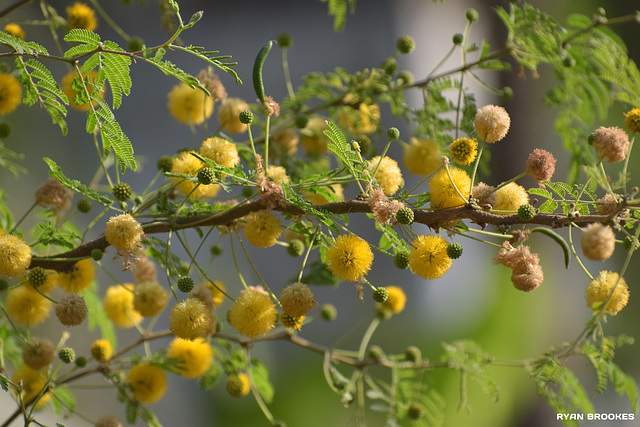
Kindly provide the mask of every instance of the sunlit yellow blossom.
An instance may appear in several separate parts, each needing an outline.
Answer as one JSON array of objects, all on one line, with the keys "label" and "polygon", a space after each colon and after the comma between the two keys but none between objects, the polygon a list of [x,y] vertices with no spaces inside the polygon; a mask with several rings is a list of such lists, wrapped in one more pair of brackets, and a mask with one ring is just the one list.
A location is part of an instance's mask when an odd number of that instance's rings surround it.
[{"label": "sunlit yellow blossom", "polygon": [[338,114],[338,123],[344,128],[349,128],[354,134],[368,134],[376,131],[380,118],[380,107],[376,104],[369,104],[361,102],[357,110],[350,106],[341,108]]},{"label": "sunlit yellow blossom", "polygon": [[625,125],[630,132],[640,133],[640,108],[634,108],[625,114]]},{"label": "sunlit yellow blossom", "polygon": [[471,180],[466,171],[453,167],[449,169],[451,179],[446,169],[443,168],[434,175],[429,182],[430,193],[431,197],[431,203],[434,208],[445,209],[460,207],[466,204],[469,198]]},{"label": "sunlit yellow blossom", "polygon": [[286,184],[290,184],[290,179],[287,175],[286,169],[281,166],[269,166],[267,176],[270,178],[276,183],[280,184],[280,182],[284,182]]},{"label": "sunlit yellow blossom", "polygon": [[[310,191],[305,191],[303,194],[304,198],[311,203],[316,205],[329,203],[329,201],[325,195],[318,193],[314,193]],[[320,187],[332,195],[339,201],[344,200],[344,192],[343,188],[341,184],[336,183],[334,184]]]},{"label": "sunlit yellow blossom", "polygon": [[210,159],[220,165],[227,167],[232,167],[238,164],[240,160],[236,145],[232,142],[219,137],[210,137],[202,142],[199,152],[202,156]]},{"label": "sunlit yellow blossom", "polygon": [[452,265],[452,261],[447,252],[448,243],[445,239],[438,235],[420,235],[411,243],[412,249],[409,255],[409,265],[412,272],[425,279],[436,279],[442,277]]},{"label": "sunlit yellow blossom", "polygon": [[229,394],[234,397],[241,397],[245,396],[250,392],[251,388],[251,384],[248,376],[244,373],[237,374],[233,374],[229,376],[226,384],[226,388]]},{"label": "sunlit yellow blossom", "polygon": [[4,27],[3,31],[13,36],[22,40],[25,40],[25,33],[21,26],[15,23],[9,23]]},{"label": "sunlit yellow blossom", "polygon": [[126,376],[126,381],[130,386],[134,396],[140,403],[147,404],[153,403],[161,399],[165,394],[167,387],[167,380],[165,372],[159,367],[145,363],[141,363],[131,367]]},{"label": "sunlit yellow blossom", "polygon": [[112,354],[112,347],[109,341],[105,339],[98,339],[92,343],[90,351],[92,356],[98,361],[101,362],[105,362],[109,360]]},{"label": "sunlit yellow blossom", "polygon": [[594,310],[598,310],[607,300],[615,285],[613,293],[606,307],[606,312],[610,314],[615,315],[627,305],[629,298],[629,290],[626,281],[615,272],[605,271],[601,271],[597,277],[586,287],[586,299],[588,307]]},{"label": "sunlit yellow blossom", "polygon": [[172,88],[168,95],[168,101],[167,106],[171,115],[177,120],[185,124],[191,124],[198,125],[204,122],[213,113],[214,105],[214,100],[199,88],[192,88],[184,83],[179,83]]},{"label": "sunlit yellow blossom", "polygon": [[[220,189],[219,184],[203,185],[198,185],[196,189],[196,183],[186,179],[174,177],[170,178],[176,184],[176,188],[182,192],[185,196],[189,195],[195,199],[211,198],[216,196]],[[173,160],[171,172],[195,176],[198,170],[205,166],[203,162],[202,162],[192,155],[186,152],[182,152],[179,157]]]},{"label": "sunlit yellow blossom", "polygon": [[22,274],[29,266],[31,262],[31,248],[20,238],[11,234],[4,234],[0,236],[0,274],[12,277]]},{"label": "sunlit yellow blossom", "polygon": [[64,272],[58,274],[58,285],[67,292],[73,292],[75,293],[87,291],[95,278],[95,266],[92,259],[87,258],[79,261],[74,265],[70,271]]},{"label": "sunlit yellow blossom", "polygon": [[66,10],[68,18],[67,18],[70,28],[82,29],[92,31],[97,27],[97,19],[94,10],[85,4],[80,2],[77,2],[67,8]]},{"label": "sunlit yellow blossom", "polygon": [[529,197],[527,191],[521,186],[513,182],[512,182],[495,191],[495,202],[494,209],[502,211],[517,211],[521,205],[529,203]]},{"label": "sunlit yellow blossom", "polygon": [[493,143],[502,140],[506,135],[510,126],[510,118],[508,113],[503,107],[492,105],[486,105],[478,110],[474,119],[474,126],[479,136],[484,139],[487,143]]},{"label": "sunlit yellow blossom", "polygon": [[15,110],[20,104],[22,100],[22,87],[18,80],[10,74],[4,73],[0,73],[0,115],[8,114]]},{"label": "sunlit yellow blossom", "polygon": [[213,283],[209,282],[204,282],[205,286],[211,291],[214,305],[216,307],[220,306],[224,300],[225,296],[222,291],[225,291],[226,289],[225,285],[220,281],[215,280]]},{"label": "sunlit yellow blossom", "polygon": [[123,285],[125,286],[117,285],[110,286],[107,290],[103,302],[104,309],[108,318],[118,327],[123,328],[131,328],[142,321],[142,315],[133,308],[134,292],[134,286],[130,282]]},{"label": "sunlit yellow blossom", "polygon": [[204,337],[213,332],[216,320],[213,314],[202,301],[196,298],[188,298],[184,301],[173,306],[169,318],[169,326],[176,336],[188,340],[193,340],[197,338]]},{"label": "sunlit yellow blossom", "polygon": [[384,194],[389,196],[395,194],[403,183],[402,173],[396,161],[386,156],[381,160],[381,156],[376,156],[369,161],[369,164],[373,172],[377,171],[375,174],[375,178],[377,182],[383,190]]},{"label": "sunlit yellow blossom", "polygon": [[293,316],[285,312],[280,315],[279,320],[284,327],[292,329],[300,330],[303,324],[306,317],[305,315]]},{"label": "sunlit yellow blossom", "polygon": [[[84,102],[76,103],[74,97],[80,92],[72,88],[73,80],[79,76],[74,70],[63,77],[61,87],[62,91],[64,92],[68,99],[71,107],[80,111],[88,111],[90,108],[89,100],[82,95]],[[98,75],[96,71],[91,71],[84,76],[85,84],[90,95],[93,96]],[[103,98],[103,87],[98,94],[99,98]],[[93,107],[97,106],[97,101],[92,101]]]},{"label": "sunlit yellow blossom", "polygon": [[298,282],[285,288],[282,292],[280,298],[280,302],[282,307],[285,312],[294,317],[297,317],[305,315],[315,307],[317,306],[317,302],[315,301],[313,293],[306,284]]},{"label": "sunlit yellow blossom", "polygon": [[322,117],[315,116],[310,118],[305,128],[300,131],[301,137],[300,141],[307,154],[321,154],[327,152],[329,139],[323,132],[324,131],[329,129]]},{"label": "sunlit yellow blossom", "polygon": [[109,244],[119,251],[128,252],[134,252],[139,246],[141,241],[144,236],[144,232],[140,223],[128,213],[126,214],[121,214],[110,218],[106,225],[105,234],[106,239]]},{"label": "sunlit yellow blossom", "polygon": [[387,299],[383,303],[379,303],[380,306],[394,314],[399,313],[404,310],[406,302],[406,295],[402,289],[402,288],[395,286],[387,286],[386,289],[388,293]]},{"label": "sunlit yellow blossom", "polygon": [[403,161],[406,168],[412,173],[416,175],[421,175],[425,176],[430,174],[438,168],[441,164],[441,149],[437,142],[433,140],[428,140],[411,137],[410,144],[405,146],[403,152]]},{"label": "sunlit yellow blossom", "polygon": [[274,328],[277,315],[277,310],[275,304],[269,295],[261,289],[257,288],[250,288],[241,292],[235,303],[230,308],[227,315],[229,323],[234,326],[239,333],[249,337],[255,337],[263,335]]},{"label": "sunlit yellow blossom", "polygon": [[246,102],[239,98],[230,97],[223,101],[218,113],[218,119],[223,130],[230,133],[241,133],[247,131],[247,125],[240,122],[239,115],[242,111],[249,110],[249,106]]},{"label": "sunlit yellow blossom", "polygon": [[[16,384],[22,384],[21,395],[22,393],[22,400],[25,404],[38,396],[46,384],[45,378],[41,372],[22,364],[12,375],[12,381]],[[42,395],[37,403],[36,402],[35,408],[43,408],[49,401],[51,396],[51,392],[47,392]]]},{"label": "sunlit yellow blossom", "polygon": [[29,326],[33,326],[42,323],[48,317],[52,307],[52,302],[46,298],[29,286],[23,285],[9,291],[6,298],[6,309],[9,316],[15,322]]},{"label": "sunlit yellow blossom", "polygon": [[369,272],[374,256],[368,243],[358,236],[351,234],[343,234],[334,240],[334,246],[328,249],[326,255],[329,269],[333,275],[341,279],[356,282]]},{"label": "sunlit yellow blossom", "polygon": [[269,211],[264,210],[253,214],[249,218],[244,228],[244,234],[247,240],[253,245],[257,247],[264,248],[274,246],[277,240],[282,233],[281,223],[275,215]]},{"label": "sunlit yellow blossom", "polygon": [[167,350],[167,356],[173,358],[179,359],[180,363],[174,368],[183,376],[187,378],[197,378],[206,372],[212,364],[213,360],[213,354],[211,346],[203,338],[198,338],[192,341],[179,338],[174,338]]},{"label": "sunlit yellow blossom", "polygon": [[469,165],[476,159],[477,155],[477,143],[475,140],[467,138],[459,138],[452,142],[450,146],[449,153],[452,160],[459,164],[464,165]]},{"label": "sunlit yellow blossom", "polygon": [[135,296],[133,302],[134,309],[140,313],[143,317],[152,317],[160,314],[167,304],[169,299],[168,293],[162,285],[157,280],[147,280],[149,281],[140,282],[135,285]]}]

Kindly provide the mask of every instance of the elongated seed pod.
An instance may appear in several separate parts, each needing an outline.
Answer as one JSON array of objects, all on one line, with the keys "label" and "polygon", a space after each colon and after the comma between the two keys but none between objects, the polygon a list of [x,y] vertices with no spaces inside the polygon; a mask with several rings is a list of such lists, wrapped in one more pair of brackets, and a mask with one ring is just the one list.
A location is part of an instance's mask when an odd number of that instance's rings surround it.
[{"label": "elongated seed pod", "polygon": [[262,47],[257,56],[254,63],[253,72],[253,81],[254,89],[256,93],[258,99],[261,103],[265,103],[265,94],[262,73],[263,66],[266,58],[272,48],[275,41],[274,40],[270,40]]}]

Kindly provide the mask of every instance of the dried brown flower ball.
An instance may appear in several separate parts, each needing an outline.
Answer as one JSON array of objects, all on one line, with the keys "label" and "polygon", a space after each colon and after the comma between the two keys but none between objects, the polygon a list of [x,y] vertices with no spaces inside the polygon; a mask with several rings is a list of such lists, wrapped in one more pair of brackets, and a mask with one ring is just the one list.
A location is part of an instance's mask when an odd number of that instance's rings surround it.
[{"label": "dried brown flower ball", "polygon": [[626,133],[623,129],[616,127],[600,127],[590,136],[590,142],[595,149],[599,159],[603,159],[609,162],[618,162],[624,160],[628,154],[630,142]]},{"label": "dried brown flower ball", "polygon": [[527,173],[535,179],[539,181],[550,180],[555,171],[556,160],[550,152],[542,149],[534,149],[527,159],[526,169]]},{"label": "dried brown flower ball", "polygon": [[585,229],[581,237],[581,245],[583,253],[588,259],[595,260],[606,260],[613,254],[615,247],[615,235],[611,228],[599,223],[592,224],[589,224]]}]

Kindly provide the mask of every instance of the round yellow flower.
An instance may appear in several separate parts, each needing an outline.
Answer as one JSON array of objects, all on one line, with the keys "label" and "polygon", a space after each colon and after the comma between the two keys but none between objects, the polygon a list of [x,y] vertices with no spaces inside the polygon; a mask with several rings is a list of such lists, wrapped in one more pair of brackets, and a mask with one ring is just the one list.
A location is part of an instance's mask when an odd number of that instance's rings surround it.
[{"label": "round yellow flower", "polygon": [[171,115],[181,123],[198,125],[204,122],[213,113],[214,105],[214,100],[200,89],[196,88],[192,88],[184,83],[180,83],[172,88],[168,95],[168,101],[167,106]]},{"label": "round yellow flower", "polygon": [[[40,372],[25,365],[22,365],[16,370],[12,376],[12,381],[17,384],[23,383],[21,391],[22,397],[22,401],[26,404],[38,396],[46,384],[45,379]],[[44,407],[49,401],[51,396],[51,392],[45,392],[40,398],[34,407],[37,409]]]},{"label": "round yellow flower", "polygon": [[196,378],[204,374],[210,367],[213,361],[213,354],[211,346],[205,340],[201,338],[191,341],[178,338],[174,338],[167,350],[167,356],[173,358],[179,359],[180,363],[175,368],[179,371],[181,375],[187,378]]},{"label": "round yellow flower", "polygon": [[300,131],[301,135],[301,139],[300,141],[307,154],[321,154],[327,152],[329,139],[323,132],[325,130],[329,130],[329,128],[326,124],[324,119],[315,115],[314,117],[310,118],[305,128]]},{"label": "round yellow flower", "polygon": [[471,179],[465,170],[453,167],[449,169],[451,179],[447,173],[447,170],[443,168],[432,177],[429,184],[431,199],[431,204],[434,208],[445,209],[460,207],[466,204],[469,198]]},{"label": "round yellow flower", "polygon": [[283,312],[279,317],[279,321],[284,327],[292,329],[300,330],[303,324],[306,317],[305,315],[293,316],[285,312]]},{"label": "round yellow flower", "polygon": [[241,99],[232,97],[223,101],[218,114],[218,119],[223,130],[230,133],[244,133],[247,129],[247,125],[240,122],[239,115],[242,111],[249,110],[249,105]]},{"label": "round yellow flower", "polygon": [[98,339],[92,343],[90,351],[92,356],[99,362],[104,362],[108,361],[111,357],[112,353],[112,347],[109,341],[105,339]]},{"label": "round yellow flower", "polygon": [[3,31],[13,36],[22,40],[25,40],[25,33],[21,26],[15,23],[9,23],[4,27]]},{"label": "round yellow flower", "polygon": [[231,168],[240,162],[240,158],[235,144],[225,139],[217,137],[210,137],[202,142],[199,152],[202,156],[210,159],[220,165]]},{"label": "round yellow flower", "polygon": [[0,115],[8,114],[15,110],[20,104],[22,100],[22,87],[18,80],[10,74],[4,73],[0,73]]},{"label": "round yellow flower", "polygon": [[93,31],[97,26],[97,19],[94,10],[85,4],[80,2],[76,2],[71,6],[67,7],[66,11],[68,16],[67,20],[70,28],[84,29],[86,30]]},{"label": "round yellow flower", "polygon": [[300,139],[298,133],[293,129],[289,128],[274,134],[272,140],[274,144],[274,156],[279,157],[285,157],[290,156],[296,153]]},{"label": "round yellow flower", "polygon": [[[317,205],[322,204],[326,204],[330,202],[323,194],[315,193],[306,190],[303,194],[304,198],[312,204]],[[341,184],[336,183],[334,184],[320,187],[333,194],[336,199],[340,201],[344,200],[344,190]]]},{"label": "round yellow flower", "polygon": [[202,301],[196,298],[187,298],[186,300],[175,305],[172,309],[168,319],[170,328],[177,337],[189,340],[193,340],[197,338],[204,337],[213,332],[215,328],[215,318],[213,314]]},{"label": "round yellow flower", "polygon": [[601,271],[597,277],[586,287],[586,299],[588,307],[594,310],[598,310],[607,300],[613,289],[613,294],[606,307],[606,312],[610,314],[615,315],[627,305],[629,297],[629,292],[627,284],[624,278],[620,277],[617,272]]},{"label": "round yellow flower", "polygon": [[215,280],[213,283],[209,282],[203,282],[204,285],[209,289],[212,294],[212,296],[214,307],[217,307],[221,305],[225,298],[225,294],[221,291],[226,291],[225,285],[220,281]]},{"label": "round yellow flower", "polygon": [[447,252],[448,243],[445,239],[438,235],[420,235],[411,243],[412,249],[409,255],[409,266],[412,272],[425,279],[436,279],[442,277],[452,265],[452,261]]},{"label": "round yellow flower", "polygon": [[16,236],[11,234],[5,234],[0,236],[0,274],[12,277],[22,274],[29,266],[31,262],[31,249],[23,240]]},{"label": "round yellow flower", "polygon": [[160,314],[167,304],[169,299],[168,293],[162,285],[157,280],[147,280],[149,281],[140,282],[135,285],[135,294],[133,302],[133,308],[145,317],[152,317]]},{"label": "round yellow flower", "polygon": [[290,184],[290,179],[287,174],[285,167],[280,166],[270,165],[268,171],[267,176],[273,180],[276,183],[280,184],[280,182],[284,182],[286,184]]},{"label": "round yellow flower", "polygon": [[412,173],[416,175],[421,175],[425,176],[430,174],[438,168],[441,164],[441,149],[437,142],[433,140],[428,140],[411,137],[410,144],[405,146],[403,152],[403,161],[406,168]]},{"label": "round yellow flower", "polygon": [[315,301],[313,293],[306,284],[298,282],[285,288],[282,292],[280,298],[280,302],[284,312],[288,313],[290,316],[297,317],[305,315],[315,307],[317,306],[317,302]]},{"label": "round yellow flower", "polygon": [[512,182],[495,191],[495,205],[493,206],[495,210],[504,211],[517,211],[521,205],[529,203],[529,197],[527,191],[521,186],[513,182]]},{"label": "round yellow flower", "polygon": [[274,328],[277,316],[277,310],[275,304],[269,295],[265,291],[260,288],[250,288],[241,292],[235,303],[230,307],[227,316],[229,322],[240,333],[251,338],[263,335]]},{"label": "round yellow flower", "polygon": [[243,373],[233,374],[229,376],[226,385],[227,390],[230,395],[234,397],[241,397],[245,396],[250,392],[251,388],[249,377]]},{"label": "round yellow flower", "polygon": [[141,322],[142,318],[141,314],[135,310],[133,305],[134,295],[134,286],[130,282],[123,285],[125,286],[117,285],[110,286],[107,290],[103,302],[104,309],[108,318],[118,327],[123,328],[130,328]]},{"label": "round yellow flower", "polygon": [[402,173],[396,161],[386,156],[381,160],[381,156],[376,156],[369,161],[372,172],[378,170],[375,174],[375,178],[377,182],[383,190],[384,194],[388,196],[395,194],[403,183]]},{"label": "round yellow flower", "polygon": [[506,110],[502,107],[493,105],[486,105],[478,110],[474,119],[474,126],[479,136],[484,139],[487,143],[493,143],[502,140],[506,135],[510,126],[510,117]]},{"label": "round yellow flower", "polygon": [[[88,111],[90,108],[89,100],[78,105],[74,100],[74,98],[79,92],[72,88],[73,81],[79,76],[74,70],[63,77],[61,86],[61,90],[64,92],[68,99],[71,107],[79,111]],[[90,95],[93,96],[98,75],[96,71],[91,71],[84,76],[85,84]],[[98,96],[103,99],[104,93],[104,87],[99,90]],[[97,106],[97,101],[92,101],[93,107]]]},{"label": "round yellow flower", "polygon": [[467,138],[459,138],[452,142],[450,146],[449,153],[452,160],[459,164],[464,165],[469,165],[476,159],[477,155],[477,143],[475,140]]},{"label": "round yellow flower", "polygon": [[120,252],[134,252],[139,246],[140,242],[144,236],[143,228],[139,222],[129,214],[122,214],[110,218],[106,225],[105,236],[108,243]]},{"label": "round yellow flower", "polygon": [[625,114],[625,125],[630,132],[640,133],[640,108],[634,108]]},{"label": "round yellow flower", "polygon": [[374,256],[368,243],[358,236],[351,234],[344,234],[335,239],[333,246],[327,250],[326,255],[329,269],[333,275],[341,279],[356,282],[369,272]]},{"label": "round yellow flower", "polygon": [[386,289],[388,293],[388,298],[382,303],[378,303],[381,307],[394,314],[397,314],[404,310],[406,302],[406,295],[402,289],[402,288],[395,286],[387,286]]},{"label": "round yellow flower", "polygon": [[269,211],[263,210],[251,215],[244,228],[244,234],[247,240],[254,246],[262,248],[273,246],[282,233],[281,223],[277,217]]},{"label": "round yellow flower", "polygon": [[29,326],[33,326],[42,323],[48,317],[52,307],[52,302],[40,294],[29,286],[20,286],[9,291],[6,300],[6,307],[7,313],[15,322]]},{"label": "round yellow flower", "polygon": [[[171,180],[176,184],[176,188],[182,192],[185,196],[189,195],[195,199],[212,198],[216,196],[220,189],[219,184],[204,185],[200,185],[196,188],[196,183],[182,178],[172,177]],[[171,172],[189,175],[196,175],[199,169],[201,169],[205,164],[189,153],[184,152],[180,154],[179,158],[173,160]]]},{"label": "round yellow flower", "polygon": [[376,104],[369,104],[361,102],[357,110],[350,106],[342,107],[338,114],[338,123],[344,128],[349,128],[354,134],[368,134],[376,131],[380,118],[380,107]]},{"label": "round yellow flower", "polygon": [[144,404],[148,404],[153,403],[161,399],[165,394],[167,387],[167,380],[165,372],[159,367],[145,363],[141,363],[132,367],[128,372],[126,378],[127,383],[131,386],[132,392],[135,398],[140,402]]},{"label": "round yellow flower", "polygon": [[69,272],[59,273],[57,280],[60,287],[67,292],[77,293],[86,291],[88,289],[95,278],[95,266],[93,260],[89,258],[78,261]]}]

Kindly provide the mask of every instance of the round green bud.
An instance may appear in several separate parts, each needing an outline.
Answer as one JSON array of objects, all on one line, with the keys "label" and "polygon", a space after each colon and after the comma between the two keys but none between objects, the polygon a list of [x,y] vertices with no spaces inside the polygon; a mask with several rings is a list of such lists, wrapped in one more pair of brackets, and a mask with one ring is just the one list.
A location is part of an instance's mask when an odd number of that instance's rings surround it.
[{"label": "round green bud", "polygon": [[405,351],[405,359],[410,362],[417,363],[421,361],[421,351],[418,347],[414,346],[409,346]]},{"label": "round green bud", "polygon": [[394,264],[395,264],[397,268],[403,270],[408,268],[409,266],[409,262],[408,253],[404,252],[397,252],[394,256]]},{"label": "round green bud", "polygon": [[463,43],[464,38],[463,34],[459,33],[457,33],[453,35],[452,40],[455,45],[459,45]]},{"label": "round green bud", "polygon": [[378,303],[382,303],[386,301],[388,297],[388,292],[386,288],[384,287],[378,287],[373,292],[372,296],[374,301]]},{"label": "round green bud", "polygon": [[92,259],[93,259],[96,261],[100,261],[103,257],[103,252],[101,249],[95,248],[96,249],[92,249],[91,254]]},{"label": "round green bud", "polygon": [[75,359],[75,364],[78,368],[82,368],[86,366],[88,362],[87,358],[83,356],[81,356]]},{"label": "round green bud", "polygon": [[210,252],[212,256],[218,256],[222,254],[223,250],[222,246],[215,244],[216,245],[212,245],[210,249]]},{"label": "round green bud", "polygon": [[414,39],[410,36],[408,34],[397,39],[396,45],[398,52],[402,53],[403,54],[407,54],[411,52],[415,49],[415,43]]},{"label": "round green bud", "polygon": [[77,207],[78,211],[82,213],[87,213],[91,211],[92,207],[91,201],[88,199],[84,198],[80,200],[79,200],[76,207]]},{"label": "round green bud", "polygon": [[298,129],[304,129],[307,125],[309,121],[309,117],[305,115],[298,115],[300,116],[296,116],[294,121],[295,125]]},{"label": "round green bud", "polygon": [[32,286],[36,288],[42,286],[47,282],[47,274],[45,270],[41,267],[34,267],[29,271],[28,276],[28,283],[32,285]]},{"label": "round green bud", "polygon": [[144,41],[141,37],[135,36],[129,39],[127,46],[128,51],[131,52],[137,52],[142,50],[144,45]]},{"label": "round green bud", "polygon": [[477,22],[479,18],[479,14],[477,10],[473,8],[470,8],[466,10],[465,15],[466,19],[470,22]]},{"label": "round green bud", "polygon": [[173,164],[173,159],[172,157],[167,155],[163,155],[158,159],[157,164],[157,169],[161,172],[169,172],[172,170]]},{"label": "round green bud", "polygon": [[292,39],[290,35],[286,33],[283,33],[279,35],[277,39],[277,43],[281,48],[285,49],[289,48],[292,44]]},{"label": "round green bud", "polygon": [[576,62],[576,61],[572,56],[568,55],[563,58],[563,66],[567,68],[571,68],[575,66]]},{"label": "round green bud", "polygon": [[509,100],[513,98],[513,90],[511,87],[507,86],[506,86],[504,87],[503,87],[501,95],[502,100],[506,100],[505,101]]},{"label": "round green bud", "polygon": [[178,289],[182,292],[186,293],[191,292],[191,291],[194,287],[194,283],[193,279],[188,276],[181,276],[178,280],[177,285]]},{"label": "round green bud", "polygon": [[404,208],[399,209],[396,214],[396,219],[398,223],[408,225],[413,223],[414,219],[414,213],[412,209],[407,207],[402,207]]},{"label": "round green bud", "polygon": [[213,170],[211,168],[207,167],[203,167],[197,172],[197,176],[198,182],[202,185],[208,185],[212,184],[215,178],[215,174]]},{"label": "round green bud", "polygon": [[64,347],[59,351],[58,355],[61,361],[64,363],[68,364],[73,362],[75,358],[75,353],[73,349],[68,347]]},{"label": "round green bud", "polygon": [[417,420],[421,418],[424,414],[424,409],[421,405],[417,403],[414,403],[409,406],[407,413],[408,418],[412,420]]},{"label": "round green bud", "polygon": [[398,64],[396,59],[394,58],[388,58],[382,63],[380,68],[388,75],[392,75],[396,72],[398,68]]},{"label": "round green bud", "polygon": [[637,238],[636,238],[632,236],[626,236],[624,240],[623,241],[623,246],[627,251],[631,250],[635,251],[639,249],[640,249],[640,243]]},{"label": "round green bud", "polygon": [[447,247],[447,255],[452,259],[459,259],[463,252],[463,248],[461,244],[456,242],[451,242]]},{"label": "round green bud", "polygon": [[249,125],[248,124],[252,123],[253,119],[253,113],[249,110],[243,110],[239,115],[239,119],[241,123],[245,124]]},{"label": "round green bud", "polygon": [[399,130],[395,127],[390,127],[387,131],[387,135],[390,140],[395,140],[399,139],[400,135],[400,134]]},{"label": "round green bud", "polygon": [[406,84],[410,84],[414,82],[415,78],[413,74],[409,71],[407,70],[403,70],[405,71],[400,72],[397,79],[398,83],[402,85]]},{"label": "round green bud", "polygon": [[370,358],[375,360],[377,361],[381,360],[384,356],[384,352],[382,348],[380,346],[374,345],[369,348],[368,354]]},{"label": "round green bud", "polygon": [[517,214],[519,219],[524,222],[527,222],[532,221],[536,214],[536,210],[532,205],[528,204],[522,204],[518,209]]},{"label": "round green bud", "polygon": [[331,304],[323,304],[321,307],[320,313],[322,318],[326,321],[332,321],[336,319],[337,315],[337,310],[335,306]]},{"label": "round green bud", "polygon": [[304,252],[305,248],[305,243],[298,239],[295,239],[290,242],[289,241],[289,246],[287,248],[287,253],[293,257],[297,257],[301,256]]},{"label": "round green bud", "polygon": [[0,138],[8,138],[11,133],[11,127],[8,123],[4,122],[0,123]]},{"label": "round green bud", "polygon": [[128,201],[132,193],[131,187],[125,183],[119,183],[112,187],[112,193],[116,201],[124,202]]},{"label": "round green bud", "polygon": [[254,195],[254,189],[251,187],[244,187],[241,192],[242,196],[248,198]]}]

